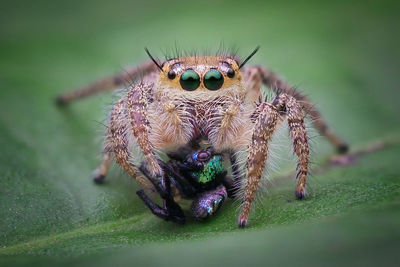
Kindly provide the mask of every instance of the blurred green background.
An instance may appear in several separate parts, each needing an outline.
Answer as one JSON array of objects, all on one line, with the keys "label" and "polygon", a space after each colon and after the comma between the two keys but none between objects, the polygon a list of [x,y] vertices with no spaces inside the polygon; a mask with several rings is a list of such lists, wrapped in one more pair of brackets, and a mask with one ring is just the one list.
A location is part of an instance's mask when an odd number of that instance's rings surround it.
[{"label": "blurred green background", "polygon": [[[274,1],[148,1],[144,2],[126,1],[1,1],[0,17],[0,264],[85,264],[108,265],[114,262],[130,264],[194,265],[198,266],[227,264],[231,265],[260,264],[332,265],[340,263],[360,265],[398,264],[400,244],[400,146],[398,142],[400,126],[400,94],[398,78],[400,64],[399,1],[308,1],[296,2]],[[57,108],[52,101],[58,93],[89,83],[97,78],[123,70],[125,66],[137,64],[147,59],[143,48],[148,47],[156,57],[163,58],[163,51],[177,45],[187,51],[217,48],[222,43],[239,48],[239,55],[245,57],[257,44],[262,47],[251,63],[269,66],[303,91],[313,100],[333,129],[350,143],[353,150],[362,149],[378,141],[391,143],[386,148],[360,158],[353,166],[333,168],[314,174],[310,179],[310,196],[303,202],[294,199],[294,179],[277,179],[256,205],[247,230],[239,230],[236,225],[237,203],[229,201],[216,217],[204,224],[190,220],[184,228],[164,222],[150,214],[136,196],[137,184],[117,167],[112,169],[104,186],[95,186],[89,178],[100,157],[103,124],[113,96],[106,94],[82,101],[63,109]],[[312,141],[314,168],[319,169],[334,152],[328,143],[314,132]],[[275,175],[280,176],[293,170],[292,155],[286,151],[281,158],[284,163]],[[282,143],[287,144],[286,134]]]}]

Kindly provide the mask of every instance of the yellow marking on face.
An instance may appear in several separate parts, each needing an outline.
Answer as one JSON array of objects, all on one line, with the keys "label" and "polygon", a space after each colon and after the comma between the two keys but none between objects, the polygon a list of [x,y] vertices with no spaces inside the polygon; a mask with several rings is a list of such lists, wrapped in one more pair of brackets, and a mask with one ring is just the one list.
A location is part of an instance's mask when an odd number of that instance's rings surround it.
[{"label": "yellow marking on face", "polygon": [[[236,87],[241,84],[242,76],[237,61],[230,57],[216,56],[199,56],[195,57],[186,57],[174,59],[165,62],[162,67],[163,71],[160,72],[157,84],[158,89],[175,89],[183,91],[188,91],[188,95],[192,91],[205,91],[212,92],[213,90],[206,87],[204,77],[209,70],[215,70],[222,74],[223,80],[223,85],[214,91],[222,91],[227,88]],[[192,90],[183,89],[181,82],[181,76],[188,71],[193,71],[198,75],[200,80],[198,87]]]}]

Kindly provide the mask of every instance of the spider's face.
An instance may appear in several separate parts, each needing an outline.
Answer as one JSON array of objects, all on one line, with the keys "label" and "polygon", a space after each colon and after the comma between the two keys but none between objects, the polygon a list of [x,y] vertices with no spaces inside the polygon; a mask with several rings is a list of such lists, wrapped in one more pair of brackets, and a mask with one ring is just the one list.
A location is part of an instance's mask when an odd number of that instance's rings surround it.
[{"label": "spider's face", "polygon": [[192,92],[206,92],[211,95],[214,92],[222,92],[228,88],[236,87],[241,84],[242,76],[239,69],[238,63],[233,59],[228,57],[214,56],[206,56],[202,57],[189,57],[173,59],[165,62],[162,66],[163,70],[160,74],[158,81],[158,88],[168,90],[178,90],[189,94]]}]

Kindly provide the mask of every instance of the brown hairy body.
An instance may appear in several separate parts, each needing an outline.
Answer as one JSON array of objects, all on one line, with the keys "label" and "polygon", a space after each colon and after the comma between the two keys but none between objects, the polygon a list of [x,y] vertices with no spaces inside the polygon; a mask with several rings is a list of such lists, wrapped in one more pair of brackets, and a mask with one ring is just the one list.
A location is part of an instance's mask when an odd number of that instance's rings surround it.
[{"label": "brown hairy body", "polygon": [[[267,160],[269,142],[280,122],[287,118],[294,151],[298,158],[296,195],[300,200],[306,196],[306,183],[309,161],[309,145],[304,122],[305,112],[310,114],[315,126],[321,134],[326,136],[339,151],[344,152],[348,146],[330,131],[318,112],[308,100],[272,72],[262,67],[243,67],[236,58],[227,56],[202,56],[200,57],[182,57],[165,61],[162,65],[146,63],[136,69],[130,69],[125,73],[115,75],[83,88],[61,95],[58,99],[59,103],[64,104],[83,97],[120,86],[122,81],[130,77],[137,77],[138,73],[143,73],[143,82],[132,85],[124,96],[113,106],[107,130],[103,160],[96,173],[97,179],[104,179],[113,157],[122,168],[145,188],[152,189],[152,185],[133,162],[135,155],[132,151],[132,147],[139,147],[144,156],[148,171],[163,185],[164,173],[159,163],[159,152],[171,151],[200,139],[206,140],[217,152],[231,155],[231,160],[236,152],[245,152],[247,156],[243,178],[244,191],[241,210],[238,220],[239,227],[246,227],[250,212]],[[271,103],[266,103],[261,90],[263,83],[277,95]],[[238,164],[232,160],[233,165]]]}]

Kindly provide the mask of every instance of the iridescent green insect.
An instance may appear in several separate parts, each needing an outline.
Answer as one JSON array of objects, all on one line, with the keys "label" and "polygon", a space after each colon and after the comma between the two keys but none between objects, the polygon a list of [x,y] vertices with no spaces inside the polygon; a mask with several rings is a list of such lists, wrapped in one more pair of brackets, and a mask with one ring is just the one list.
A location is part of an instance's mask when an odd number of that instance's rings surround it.
[{"label": "iridescent green insect", "polygon": [[[205,219],[214,214],[220,208],[227,197],[233,197],[235,190],[232,179],[228,177],[225,168],[224,159],[221,154],[215,154],[210,147],[207,149],[201,149],[194,152],[190,150],[185,153],[181,150],[177,153],[172,153],[168,154],[171,160],[163,164],[166,173],[167,181],[165,189],[159,188],[157,189],[166,202],[167,209],[162,208],[156,204],[145,194],[143,190],[138,191],[138,194],[144,202],[156,216],[182,224],[185,222],[185,217],[179,205],[174,202],[173,194],[170,189],[170,183],[179,190],[181,197],[188,199],[193,199],[191,210],[192,215],[197,219],[201,220]],[[151,174],[146,174],[146,169],[141,170],[148,176],[151,181]]]},{"label": "iridescent green insect", "polygon": [[[211,158],[207,164],[205,164],[203,170],[193,172],[192,175],[195,179],[197,183],[206,184],[213,181],[226,172],[224,168],[224,166],[223,157],[220,155],[216,155]],[[197,157],[197,153],[196,153],[191,156],[193,157]]]}]

